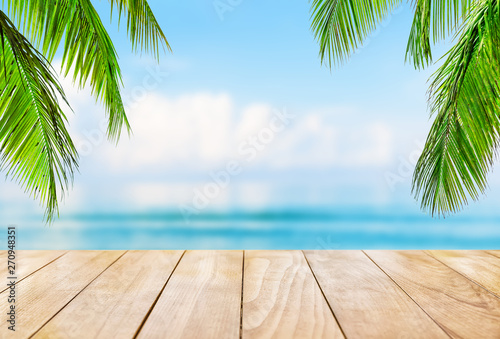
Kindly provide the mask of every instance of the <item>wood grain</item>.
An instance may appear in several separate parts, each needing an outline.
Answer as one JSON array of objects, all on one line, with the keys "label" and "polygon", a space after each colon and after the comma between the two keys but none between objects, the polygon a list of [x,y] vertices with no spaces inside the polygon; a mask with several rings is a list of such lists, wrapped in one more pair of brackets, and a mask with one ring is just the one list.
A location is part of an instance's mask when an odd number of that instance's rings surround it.
[{"label": "wood grain", "polygon": [[367,251],[368,255],[393,279],[437,322],[453,337],[478,338],[500,338],[500,300],[496,297],[460,274],[436,260],[422,251]]},{"label": "wood grain", "polygon": [[500,258],[500,250],[489,250],[487,251],[486,252],[496,257]]},{"label": "wood grain", "polygon": [[343,338],[342,333],[301,251],[245,251],[245,264],[243,290],[243,338]]},{"label": "wood grain", "polygon": [[484,251],[474,251],[470,250],[466,251],[455,251],[445,250],[434,251],[425,251],[446,265],[480,285],[498,297],[500,297],[500,259]]},{"label": "wood grain", "polygon": [[[16,250],[15,260],[16,266],[16,273],[17,281],[19,282],[29,275],[65,254],[67,251],[33,250]],[[0,277],[7,277],[8,273],[8,269],[7,264],[0,266]],[[7,251],[2,251],[2,262],[7,261]],[[0,292],[6,291],[7,287],[2,286]]]},{"label": "wood grain", "polygon": [[[180,261],[181,251],[68,251],[18,251],[18,277],[25,277],[16,286],[17,298],[17,330],[15,334],[0,325],[0,338],[132,338],[136,332],[140,338],[242,338],[341,338],[343,333],[349,338],[439,338],[451,336],[458,338],[500,338],[500,250],[484,251],[365,251],[306,251],[305,256],[297,251],[247,251],[243,259],[243,251],[187,251]],[[0,294],[0,309],[8,310],[7,290]],[[6,251],[0,251],[0,258],[6,259]],[[0,267],[0,274],[6,274],[6,267]]]},{"label": "wood grain", "polygon": [[[41,270],[36,272],[17,284],[17,293],[16,308],[17,312],[16,337],[21,338],[26,338],[32,335],[69,302],[87,285],[125,252],[123,251],[71,251]],[[8,310],[6,291],[0,294],[0,310]],[[11,338],[12,332],[8,331],[7,326],[0,326],[0,338]]]},{"label": "wood grain", "polygon": [[215,338],[238,338],[240,330],[242,275],[243,251],[187,251],[174,271],[165,288],[139,334],[137,338]]},{"label": "wood grain", "polygon": [[180,258],[183,251],[129,251],[94,281],[66,307],[51,320],[33,338],[132,338],[140,326],[142,322]]},{"label": "wood grain", "polygon": [[305,251],[306,256],[317,279],[341,327],[347,338],[409,338],[414,336],[417,328],[419,333],[425,333],[425,338],[448,338],[445,332],[382,271],[361,251]]}]

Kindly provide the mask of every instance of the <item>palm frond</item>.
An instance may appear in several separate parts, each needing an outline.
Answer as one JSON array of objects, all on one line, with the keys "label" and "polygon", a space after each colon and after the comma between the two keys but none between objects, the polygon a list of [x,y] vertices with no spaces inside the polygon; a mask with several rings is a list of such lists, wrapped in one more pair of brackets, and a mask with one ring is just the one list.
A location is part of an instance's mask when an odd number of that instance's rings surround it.
[{"label": "palm frond", "polygon": [[[109,121],[107,133],[111,140],[118,141],[124,124],[129,134],[131,130],[126,114],[120,92],[122,82],[118,58],[112,42],[90,0],[75,0],[67,15],[63,60],[65,76],[72,70],[74,81],[78,81],[80,87],[84,87],[89,79],[93,94],[104,103]],[[53,31],[49,36],[56,36],[57,32]],[[52,46],[59,45],[55,42]]]},{"label": "palm frond", "polygon": [[407,46],[406,56],[406,60],[412,62],[416,68],[424,67],[432,62],[432,55],[431,44],[434,44],[444,39],[455,31],[467,15],[472,4],[473,0],[414,0],[413,3],[415,9],[415,13]]},{"label": "palm frond", "polygon": [[401,0],[312,0],[311,11],[311,17],[312,21],[311,28],[314,33],[315,39],[319,42],[320,48],[319,55],[322,63],[326,63],[330,68],[332,64],[339,65],[343,64],[354,52],[360,46],[370,33],[376,29],[377,24],[384,20],[397,6],[401,4]]},{"label": "palm frond", "polygon": [[53,74],[49,63],[27,40],[14,26],[4,12],[0,11],[0,169],[7,171],[7,175],[17,181],[33,196],[46,206],[46,217],[49,222],[58,210],[58,190],[64,191],[72,180],[74,171],[77,167],[77,153],[65,126],[66,118],[60,107],[57,97],[59,95],[65,100],[64,92]]},{"label": "palm frond", "polygon": [[422,208],[428,210],[434,215],[443,215],[460,210],[470,199],[476,200],[487,188],[487,175],[493,163],[499,143],[500,129],[500,86],[497,81],[500,77],[500,61],[498,49],[500,41],[500,17],[499,3],[495,0],[476,1],[471,9],[464,24],[457,34],[459,38],[457,43],[448,53],[444,63],[434,75],[430,91],[430,110],[437,114],[422,154],[417,164],[413,180],[413,191],[417,199],[421,199]]},{"label": "palm frond", "polygon": [[116,51],[110,38],[90,0],[61,0],[55,1],[33,0],[14,0],[9,2],[9,13],[18,20],[27,36],[38,46],[51,62],[62,44],[64,44],[62,66],[62,71],[65,76],[71,73],[74,81],[82,88],[89,82],[94,97],[104,103],[109,121],[108,126],[108,136],[111,140],[118,141],[123,125],[130,134],[130,126],[125,111],[120,91],[122,84],[121,74]]},{"label": "palm frond", "polygon": [[144,51],[151,52],[158,61],[159,58],[159,47],[167,48],[171,52],[171,48],[149,5],[146,0],[109,0],[112,7],[117,9],[119,18],[123,15],[127,17],[127,30],[134,50],[137,50],[140,45]]}]

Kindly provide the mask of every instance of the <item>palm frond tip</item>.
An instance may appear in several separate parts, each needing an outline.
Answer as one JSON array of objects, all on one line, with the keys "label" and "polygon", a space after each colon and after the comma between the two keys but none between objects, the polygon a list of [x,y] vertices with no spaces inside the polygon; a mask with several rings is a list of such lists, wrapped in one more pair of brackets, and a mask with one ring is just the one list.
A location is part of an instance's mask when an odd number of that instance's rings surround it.
[{"label": "palm frond tip", "polygon": [[77,153],[65,125],[67,119],[60,107],[57,97],[59,95],[65,100],[64,92],[53,74],[48,62],[17,30],[4,12],[0,11],[0,126],[0,168],[7,171],[7,175],[19,182],[32,196],[39,199],[46,207],[46,217],[49,222],[58,210],[58,191],[64,192],[72,180],[74,172],[77,168]]}]

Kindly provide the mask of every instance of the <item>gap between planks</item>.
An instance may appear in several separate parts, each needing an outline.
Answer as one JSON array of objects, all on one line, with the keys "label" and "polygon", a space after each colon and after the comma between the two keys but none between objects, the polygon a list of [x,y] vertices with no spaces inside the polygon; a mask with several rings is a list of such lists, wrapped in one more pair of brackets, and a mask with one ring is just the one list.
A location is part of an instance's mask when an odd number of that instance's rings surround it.
[{"label": "gap between planks", "polygon": [[[420,252],[437,264],[436,267],[440,266],[444,267],[451,272],[452,270],[458,276],[472,284],[477,286],[498,300],[499,296],[486,287],[484,283],[478,277],[472,276],[462,269],[456,267],[435,257],[432,253],[439,255],[447,251],[414,251],[415,252]],[[442,320],[439,322],[426,310],[429,305],[426,301],[423,306],[414,299],[412,289],[408,292],[393,278],[394,274],[394,267],[389,267],[391,274],[385,271],[369,254],[364,251],[357,251],[363,253],[375,267],[379,270],[395,285],[433,321],[446,335],[450,336],[450,334],[442,325]],[[244,313],[245,305],[244,301],[245,291],[245,268],[247,251],[242,251],[241,268],[241,285],[239,303],[239,325],[238,338],[246,338],[244,324]],[[346,323],[341,324],[328,297],[315,272],[306,254],[306,251],[300,251],[312,276],[314,281],[330,311],[343,336],[347,338],[343,327]],[[168,284],[176,272],[178,267],[183,259],[187,251],[183,251],[174,268],[168,277],[135,333],[134,338],[138,337],[141,331],[151,315]],[[126,251],[105,268],[86,285],[63,306],[49,319],[30,336],[31,338],[63,310],[107,270],[125,255]],[[29,277],[53,263],[69,252],[64,252],[41,266],[26,274],[20,281]],[[500,252],[486,251],[479,251],[491,256],[491,261],[500,260]],[[391,259],[395,259],[397,253],[403,254],[405,251],[387,251],[386,256],[390,252],[394,257]],[[477,258],[470,259],[467,253],[472,253],[466,251],[464,255],[473,264]],[[381,253],[378,251],[367,251],[374,254],[376,258]],[[315,251],[308,251],[309,255],[313,255]],[[408,287],[408,282],[403,281],[403,284]],[[436,315],[436,311],[431,308],[431,312]],[[321,251],[317,253],[324,252],[326,256],[327,251]],[[452,331],[453,336],[458,333]],[[401,280],[397,275],[396,280]],[[438,318],[442,317],[437,312]],[[284,252],[294,252],[292,251],[281,251]],[[382,262],[383,265],[387,265]],[[447,287],[445,283],[444,287]]]},{"label": "gap between planks", "polygon": [[[485,289],[456,271],[436,260],[422,251],[377,251],[371,250],[366,253],[375,262],[415,300],[451,337],[470,337],[497,338],[500,331],[500,300]],[[444,251],[437,251],[437,253],[447,253]],[[487,274],[494,274],[492,271]]]},{"label": "gap between planks", "polygon": [[239,339],[242,339],[243,335],[243,301],[244,291],[245,263],[245,256],[246,252],[247,251],[243,250],[242,261],[242,275],[241,290],[240,309],[240,324]]},{"label": "gap between planks", "polygon": [[343,329],[334,311],[330,303],[326,297],[325,293],[317,278],[315,273],[310,264],[304,251],[303,249],[302,251],[301,251],[308,266],[314,278],[316,283],[322,294],[322,295],[328,306],[334,319],[338,326],[344,338],[347,338]]},{"label": "gap between planks", "polygon": [[121,258],[124,254],[128,252],[129,251],[125,251],[113,261],[103,270],[86,285],[75,295],[63,306],[43,324],[41,325],[39,329],[34,332],[29,338],[33,338],[37,333],[55,317],[68,305],[76,298],[91,284],[97,279],[108,269]]},{"label": "gap between planks", "polygon": [[[20,265],[19,261],[23,260],[22,255],[27,252],[30,252],[30,254],[38,253],[42,252],[42,254],[48,253],[49,258],[47,262],[43,260],[40,264],[35,266],[31,267],[31,261],[28,265],[28,269],[25,275],[21,277],[23,273],[19,274],[18,272],[18,279],[16,283],[19,283],[33,274],[44,268],[60,258],[65,255],[69,251],[33,251],[21,250],[21,251],[16,252],[20,254],[21,258],[17,258],[20,256],[16,256],[16,265],[21,266],[15,271],[23,270],[25,266]],[[1,276],[7,276],[7,267],[4,269],[0,270],[1,273],[6,273]],[[8,286],[0,291],[2,293],[8,289]],[[57,252],[55,256],[49,254],[53,252]],[[58,255],[58,252],[62,252],[62,253]]]},{"label": "gap between planks", "polygon": [[450,334],[428,313],[407,291],[399,284],[388,274],[363,250],[361,251],[372,261],[374,265],[378,267],[391,281],[409,297],[426,315],[438,326],[439,326],[448,337],[452,338]]},{"label": "gap between planks", "polygon": [[[495,265],[497,270],[494,273],[498,272],[500,278],[500,258],[486,251],[476,251],[470,250],[464,255],[462,251],[452,250],[446,250],[438,251],[426,250],[423,252],[442,264],[454,271],[494,296],[500,299],[500,287],[497,279],[493,282],[483,275],[487,272],[488,276],[492,267],[484,267],[485,265],[490,264],[490,266]],[[458,266],[452,262],[450,262],[446,255],[449,253],[463,260]],[[474,264],[474,268],[469,265],[466,265],[467,261],[471,264]],[[485,259],[490,259],[489,263]],[[482,258],[475,258],[480,256]],[[477,267],[481,268],[479,271]],[[466,261],[465,265],[463,261]]]},{"label": "gap between planks", "polygon": [[153,309],[157,303],[167,284],[177,268],[183,257],[186,252],[186,250],[184,250],[180,257],[169,276],[153,303],[147,313],[140,325],[135,333],[132,339],[136,339],[150,315]]}]

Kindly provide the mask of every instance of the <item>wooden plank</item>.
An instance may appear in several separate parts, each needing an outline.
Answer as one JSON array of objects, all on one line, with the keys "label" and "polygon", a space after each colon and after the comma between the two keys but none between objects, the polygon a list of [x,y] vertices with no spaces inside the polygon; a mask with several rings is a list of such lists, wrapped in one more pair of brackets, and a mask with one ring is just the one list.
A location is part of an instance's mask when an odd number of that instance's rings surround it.
[{"label": "wooden plank", "polygon": [[[16,332],[17,337],[24,338],[31,336],[59,311],[86,286],[96,277],[122,255],[125,251],[71,251],[43,269],[38,271],[16,284],[17,295],[16,306],[17,313]],[[0,309],[5,310],[9,307],[5,291],[0,294]],[[0,337],[7,338],[13,333],[5,326],[0,326]]]},{"label": "wooden plank", "polygon": [[[68,251],[31,250],[16,250],[15,258],[16,268],[16,273],[17,281],[19,282],[32,273],[60,257]],[[0,277],[7,277],[8,273],[8,269],[7,264],[0,266]],[[2,261],[7,260],[7,251],[3,251],[6,255],[1,257],[3,257]],[[0,293],[6,290],[7,287],[0,289]]]},{"label": "wooden plank", "polygon": [[500,250],[487,250],[489,251],[485,251],[488,253],[499,258],[500,258]]},{"label": "wooden plank", "polygon": [[238,338],[240,330],[242,275],[243,251],[187,251],[174,271],[165,288],[139,334],[137,338],[216,338]]},{"label": "wooden plank", "polygon": [[306,256],[317,279],[343,331],[347,338],[402,338],[413,337],[417,328],[420,335],[427,338],[448,338],[445,332],[400,288],[361,251],[305,251]]},{"label": "wooden plank", "polygon": [[129,251],[94,281],[67,306],[42,328],[33,338],[132,338],[135,334],[166,282],[181,256],[182,251]]},{"label": "wooden plank", "polygon": [[342,333],[301,251],[245,251],[245,263],[243,290],[242,334],[243,338],[343,338]]},{"label": "wooden plank", "polygon": [[483,287],[500,298],[500,259],[484,251],[475,251],[471,250],[463,251],[453,251],[449,250],[441,251],[432,250],[434,251],[425,251],[435,258]]},{"label": "wooden plank", "polygon": [[453,337],[478,338],[500,338],[500,300],[496,297],[460,274],[421,251],[367,251],[368,255],[393,279],[437,322]]}]

